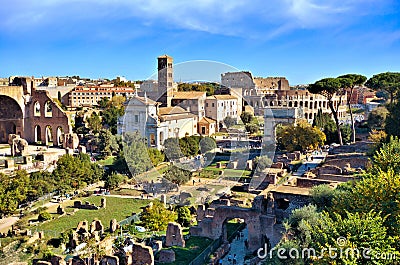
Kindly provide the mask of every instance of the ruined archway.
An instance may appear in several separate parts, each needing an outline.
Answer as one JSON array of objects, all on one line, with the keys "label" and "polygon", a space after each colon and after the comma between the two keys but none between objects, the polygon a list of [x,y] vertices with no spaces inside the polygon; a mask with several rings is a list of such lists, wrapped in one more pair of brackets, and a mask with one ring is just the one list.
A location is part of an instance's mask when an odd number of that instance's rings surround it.
[{"label": "ruined archway", "polygon": [[0,95],[0,143],[7,143],[9,134],[17,134],[21,135],[23,131],[23,113],[21,108],[17,102],[12,98],[4,95]]},{"label": "ruined archway", "polygon": [[57,146],[62,146],[63,144],[64,138],[64,134],[63,129],[60,125],[58,128],[57,126],[56,137],[57,137],[56,142]]},{"label": "ruined archway", "polygon": [[51,126],[49,125],[47,125],[45,129],[45,145],[48,146],[53,145],[53,131]]},{"label": "ruined archway", "polygon": [[34,129],[34,142],[37,144],[41,144],[42,140],[41,127],[38,125],[36,125]]}]

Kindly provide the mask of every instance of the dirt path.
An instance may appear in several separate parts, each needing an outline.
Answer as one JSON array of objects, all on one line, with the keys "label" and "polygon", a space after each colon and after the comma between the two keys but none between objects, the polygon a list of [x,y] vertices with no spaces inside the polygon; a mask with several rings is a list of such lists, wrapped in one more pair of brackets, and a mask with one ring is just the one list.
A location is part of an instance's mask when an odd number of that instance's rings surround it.
[{"label": "dirt path", "polygon": [[15,216],[11,216],[6,218],[0,219],[0,232],[2,233],[6,233],[11,227],[14,224],[19,220],[19,218]]}]

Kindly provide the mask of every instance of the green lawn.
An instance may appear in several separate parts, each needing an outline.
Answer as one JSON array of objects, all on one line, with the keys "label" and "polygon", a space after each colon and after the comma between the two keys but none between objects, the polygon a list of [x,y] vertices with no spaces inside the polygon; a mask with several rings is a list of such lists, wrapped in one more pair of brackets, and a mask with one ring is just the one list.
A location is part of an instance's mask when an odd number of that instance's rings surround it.
[{"label": "green lawn", "polygon": [[[89,223],[96,218],[102,221],[101,222],[106,230],[109,226],[110,219],[116,219],[120,221],[130,216],[134,212],[139,212],[141,207],[147,205],[149,201],[145,200],[129,199],[124,198],[106,197],[106,208],[97,210],[87,210],[81,209],[77,211],[74,215],[66,215],[43,224],[39,225],[37,228],[38,230],[51,231],[54,233],[60,233],[71,228],[75,228],[80,221],[87,220]],[[102,196],[91,196],[91,197],[82,199],[82,201],[88,201],[91,203],[95,203],[95,205],[100,205],[100,200]],[[54,214],[55,218],[59,215]]]},{"label": "green lawn", "polygon": [[111,156],[106,159],[104,160],[99,160],[98,163],[103,166],[109,166],[113,165],[115,158],[114,156]]},{"label": "green lawn", "polygon": [[111,195],[122,195],[135,196],[139,196],[144,192],[138,191],[140,190],[130,189],[122,188],[120,189],[112,190],[110,191]]},{"label": "green lawn", "polygon": [[199,237],[195,237],[194,236],[186,240],[186,246],[185,248],[179,247],[173,247],[171,248],[175,251],[176,257],[176,258],[175,262],[171,263],[164,263],[167,265],[186,265],[188,264],[194,259],[205,249],[212,243],[212,240],[207,238]]}]

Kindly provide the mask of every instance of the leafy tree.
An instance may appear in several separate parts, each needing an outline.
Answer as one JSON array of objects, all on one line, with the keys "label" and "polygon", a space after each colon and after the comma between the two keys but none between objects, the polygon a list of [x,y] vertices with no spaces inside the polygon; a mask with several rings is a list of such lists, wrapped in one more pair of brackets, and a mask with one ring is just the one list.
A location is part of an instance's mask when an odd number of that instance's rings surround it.
[{"label": "leafy tree", "polygon": [[108,189],[112,189],[110,190],[120,187],[118,186],[126,180],[126,177],[123,175],[119,174],[115,172],[113,172],[105,177],[105,188]]},{"label": "leafy tree", "polygon": [[385,127],[386,116],[387,117],[389,113],[389,111],[384,107],[378,107],[370,112],[368,116],[368,125],[370,129],[381,129]]},{"label": "leafy tree", "polygon": [[187,182],[191,179],[192,175],[188,170],[185,170],[176,166],[171,166],[164,174],[164,178],[178,185],[181,185]]},{"label": "leafy tree", "polygon": [[41,212],[38,217],[38,221],[42,222],[44,221],[51,220],[52,218],[51,214],[49,212],[45,211],[43,212]]},{"label": "leafy tree", "polygon": [[148,154],[151,161],[154,167],[155,166],[156,166],[165,161],[165,155],[160,151],[156,148],[148,148]]},{"label": "leafy tree", "polygon": [[389,106],[388,107],[389,114],[386,116],[385,125],[385,131],[386,131],[388,135],[400,136],[400,129],[399,131],[400,125],[400,102],[396,102],[396,103]]},{"label": "leafy tree", "polygon": [[200,149],[200,141],[201,137],[199,136],[187,136],[180,139],[179,140],[179,145],[182,152],[186,157],[195,156],[199,153]]},{"label": "leafy tree", "polygon": [[335,191],[332,188],[325,184],[321,185],[315,186],[311,188],[310,193],[312,201],[313,204],[317,206],[319,210],[324,210],[332,206],[332,203],[334,196]]},{"label": "leafy tree", "polygon": [[248,112],[242,112],[240,116],[240,117],[242,121],[245,125],[249,123],[253,120],[253,116],[254,117],[252,113]]},{"label": "leafy tree", "polygon": [[177,210],[177,222],[183,226],[185,227],[189,227],[191,223],[192,217],[189,208],[186,206],[179,206]]},{"label": "leafy tree", "polygon": [[101,153],[106,157],[111,155],[119,151],[119,145],[117,139],[118,136],[113,135],[110,130],[106,129],[104,129],[100,131],[98,139],[99,148]]},{"label": "leafy tree", "polygon": [[109,104],[109,100],[110,102],[109,98],[105,97],[103,98],[101,98],[98,102],[98,106],[99,104],[100,108],[105,109]]},{"label": "leafy tree", "polygon": [[226,116],[228,117],[225,117],[223,121],[226,127],[229,128],[235,125],[236,123],[236,119],[235,119],[230,116]]},{"label": "leafy tree", "polygon": [[196,84],[182,83],[178,84],[178,91],[197,91],[206,92],[207,96],[210,96],[215,94],[215,90],[220,88],[220,86],[218,83],[208,82],[204,82],[206,83]]},{"label": "leafy tree", "polygon": [[246,131],[250,133],[250,134],[254,134],[258,132],[259,130],[259,125],[253,123],[249,123],[245,125]]},{"label": "leafy tree", "polygon": [[97,134],[100,130],[102,126],[101,118],[100,117],[96,112],[92,112],[91,116],[90,117],[86,119],[86,121],[90,130],[95,134]]},{"label": "leafy tree", "polygon": [[153,167],[152,163],[148,154],[148,150],[146,140],[141,136],[139,132],[136,131],[132,133],[125,133],[123,137],[123,143],[124,157],[127,165],[132,175],[136,175],[147,171]]},{"label": "leafy tree", "polygon": [[200,143],[200,150],[202,154],[206,153],[213,150],[217,147],[214,139],[210,137],[205,137],[201,139],[199,145]]},{"label": "leafy tree", "polygon": [[175,221],[177,217],[175,212],[169,210],[165,208],[164,204],[157,200],[154,200],[151,204],[146,207],[141,214],[140,218],[143,225],[143,226],[152,231],[159,231],[166,230],[168,223],[171,222]]},{"label": "leafy tree", "polygon": [[[345,83],[349,83],[347,79],[333,78],[324,78],[308,86],[309,92],[316,94],[320,94],[324,96],[328,101],[328,105],[330,109],[334,119],[337,131],[339,143],[341,146],[343,143],[338,116],[338,111],[341,104],[342,103],[343,89]],[[336,95],[339,96],[339,102],[335,105],[332,98]]]},{"label": "leafy tree", "polygon": [[379,171],[388,172],[390,169],[396,173],[400,173],[400,139],[396,136],[391,136],[388,143],[384,143],[382,147],[378,150],[376,152],[373,157],[373,168],[375,171]]},{"label": "leafy tree", "polygon": [[184,156],[182,152],[180,147],[180,143],[178,138],[169,138],[164,141],[164,151],[166,156],[169,160],[173,160],[178,159]]},{"label": "leafy tree", "polygon": [[[317,114],[313,122],[313,126],[315,126],[321,129],[324,133],[326,137],[326,143],[329,144],[334,143],[338,143],[339,141],[337,131],[337,129],[334,121],[329,113],[322,113],[322,110],[318,110]],[[349,125],[340,125],[340,128],[342,139],[344,143],[349,142],[350,142],[351,134],[351,129]]]},{"label": "leafy tree", "polygon": [[267,156],[259,156],[255,158],[254,161],[256,165],[256,171],[261,172],[265,170],[265,169],[270,167],[272,163],[272,160]]},{"label": "leafy tree", "polygon": [[382,90],[386,92],[390,95],[390,104],[393,104],[395,96],[397,96],[398,93],[400,88],[400,73],[394,72],[388,72],[384,73],[376,74],[366,81],[366,86],[375,90],[376,91]]},{"label": "leafy tree", "polygon": [[299,121],[297,125],[289,125],[278,128],[276,133],[278,142],[280,144],[288,151],[295,151],[293,150],[303,151],[307,149],[315,149],[318,145],[322,145],[326,139],[325,135],[320,129],[316,127],[312,127],[307,121],[303,120]]},{"label": "leafy tree", "polygon": [[[365,83],[367,79],[365,76],[357,74],[348,74],[337,77],[345,80],[341,83],[345,86],[343,87],[349,89],[349,93],[348,98],[351,99],[354,91],[355,86],[360,86],[364,84]],[[350,114],[351,123],[352,137],[351,141],[354,142],[356,137],[354,122],[352,109],[351,106],[351,101],[349,100],[348,99],[347,103]]]}]

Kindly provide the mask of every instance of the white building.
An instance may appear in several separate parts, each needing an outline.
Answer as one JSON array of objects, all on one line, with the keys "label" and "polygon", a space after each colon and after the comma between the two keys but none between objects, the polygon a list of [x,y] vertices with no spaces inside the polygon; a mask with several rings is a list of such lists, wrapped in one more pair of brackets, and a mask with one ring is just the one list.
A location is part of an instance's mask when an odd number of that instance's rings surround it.
[{"label": "white building", "polygon": [[205,106],[206,112],[206,116],[216,121],[218,128],[223,124],[223,120],[228,116],[229,116],[237,120],[238,118],[238,98],[234,96],[230,95],[214,95],[206,98],[206,102]]}]

